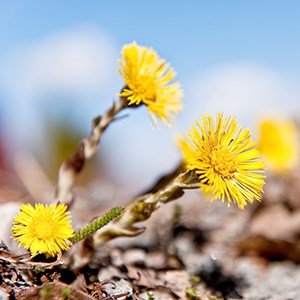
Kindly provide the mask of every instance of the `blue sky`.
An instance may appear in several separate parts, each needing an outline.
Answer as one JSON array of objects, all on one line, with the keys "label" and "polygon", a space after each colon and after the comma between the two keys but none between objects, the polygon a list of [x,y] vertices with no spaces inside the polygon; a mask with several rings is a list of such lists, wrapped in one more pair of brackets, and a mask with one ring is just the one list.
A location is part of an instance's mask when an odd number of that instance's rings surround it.
[{"label": "blue sky", "polygon": [[255,61],[288,72],[299,73],[300,63],[298,57],[300,51],[299,22],[299,13],[300,5],[299,1],[171,1],[65,1],[8,1],[0,0],[0,54],[5,55],[13,48],[22,44],[36,41],[51,33],[64,29],[69,29],[84,24],[90,24],[100,27],[115,39],[119,47],[125,43],[135,40],[142,44],[152,45],[161,53],[168,57],[184,77],[203,68],[226,61],[246,60]]},{"label": "blue sky", "polygon": [[[300,48],[299,21],[300,1],[294,1],[130,1],[48,1],[0,0],[0,110],[0,115],[8,129],[14,132],[15,143],[25,148],[43,136],[41,110],[58,118],[65,113],[74,98],[78,97],[76,104],[67,114],[72,120],[76,119],[85,132],[89,130],[90,120],[94,115],[102,112],[109,106],[122,84],[116,69],[120,50],[123,44],[133,41],[143,45],[154,47],[161,56],[171,62],[178,73],[178,79],[182,84],[185,94],[185,110],[179,118],[177,128],[171,132],[162,125],[158,130],[152,130],[146,112],[134,113],[120,127],[110,129],[110,137],[105,138],[114,166],[122,168],[122,162],[118,160],[118,151],[134,155],[138,163],[132,174],[125,175],[133,181],[141,179],[146,170],[145,182],[149,182],[158,173],[172,167],[179,156],[171,138],[176,131],[184,131],[200,113],[221,111],[232,114],[247,125],[254,127],[257,118],[271,112],[298,115],[299,111]],[[83,59],[74,71],[66,71],[73,61],[65,62],[69,41],[74,47],[72,56]],[[38,102],[42,92],[43,98],[58,96],[62,101],[52,101],[48,99]],[[57,54],[62,60],[61,68],[52,66]],[[19,130],[12,119],[22,120],[24,126]],[[128,131],[134,133],[129,136],[123,134]],[[166,156],[162,162],[155,159]],[[150,159],[143,161],[145,153]],[[124,173],[129,167],[124,164]],[[141,129],[145,138],[141,140]],[[86,56],[80,56],[85,50]]]}]

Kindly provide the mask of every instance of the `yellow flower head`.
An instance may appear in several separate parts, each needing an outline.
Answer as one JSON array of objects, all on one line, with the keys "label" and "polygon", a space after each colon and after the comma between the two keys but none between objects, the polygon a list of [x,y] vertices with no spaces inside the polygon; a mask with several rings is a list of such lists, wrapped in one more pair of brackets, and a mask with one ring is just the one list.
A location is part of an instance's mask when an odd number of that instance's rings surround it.
[{"label": "yellow flower head", "polygon": [[279,172],[289,170],[295,167],[298,162],[299,152],[297,140],[297,129],[293,122],[289,121],[267,119],[260,122],[260,135],[258,145],[258,147],[264,156],[269,169]]},{"label": "yellow flower head", "polygon": [[212,193],[213,197],[211,200],[227,198],[228,206],[230,206],[232,199],[242,210],[248,203],[252,203],[256,200],[260,200],[264,183],[264,176],[261,174],[264,170],[263,163],[259,156],[259,151],[253,148],[255,144],[251,139],[249,129],[242,130],[241,126],[237,124],[235,119],[218,114],[216,123],[210,115],[202,115],[203,126],[196,120],[196,126],[192,126],[190,131],[186,132],[191,140],[180,138],[179,143],[183,153],[185,163],[187,169],[195,171],[198,176],[201,188],[206,192]]},{"label": "yellow flower head", "polygon": [[31,251],[33,255],[44,252],[47,257],[52,257],[64,250],[70,249],[66,241],[68,239],[74,234],[70,222],[69,213],[65,204],[50,205],[36,204],[34,207],[29,204],[23,204],[20,209],[21,213],[15,217],[14,224],[12,230],[16,241],[19,241],[20,245]]},{"label": "yellow flower head", "polygon": [[119,60],[120,67],[118,70],[126,85],[123,89],[120,95],[128,100],[128,105],[136,105],[145,104],[152,117],[156,115],[165,122],[172,121],[173,117],[182,109],[182,104],[181,100],[183,96],[179,83],[177,82],[170,83],[176,75],[172,67],[159,57],[155,51],[150,48],[140,46],[135,43],[131,43],[123,46],[122,53],[123,59]]}]

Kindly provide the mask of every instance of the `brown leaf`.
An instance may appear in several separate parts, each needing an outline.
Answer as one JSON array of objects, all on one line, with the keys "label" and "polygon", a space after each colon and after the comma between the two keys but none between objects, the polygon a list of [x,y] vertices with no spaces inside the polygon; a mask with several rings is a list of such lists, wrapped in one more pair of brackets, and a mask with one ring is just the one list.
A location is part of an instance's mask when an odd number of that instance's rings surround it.
[{"label": "brown leaf", "polygon": [[288,259],[293,261],[296,263],[300,263],[300,241],[297,241],[297,243],[284,241],[285,240],[271,240],[265,237],[261,236],[253,236],[246,238],[241,241],[236,245],[241,254],[248,254],[252,253],[266,258],[270,260],[279,260]]},{"label": "brown leaf", "polygon": [[284,205],[279,204],[277,205],[272,205],[260,211],[255,217],[250,227],[250,231],[252,235],[260,235],[268,239],[275,240],[294,241],[300,233],[300,211],[290,212]]},{"label": "brown leaf", "polygon": [[76,288],[60,282],[54,282],[50,283],[46,283],[39,287],[31,288],[25,291],[21,291],[16,294],[16,300],[24,300],[29,299],[33,300],[48,299],[54,299],[61,300],[65,299],[74,300],[90,300],[94,299],[94,298]]}]

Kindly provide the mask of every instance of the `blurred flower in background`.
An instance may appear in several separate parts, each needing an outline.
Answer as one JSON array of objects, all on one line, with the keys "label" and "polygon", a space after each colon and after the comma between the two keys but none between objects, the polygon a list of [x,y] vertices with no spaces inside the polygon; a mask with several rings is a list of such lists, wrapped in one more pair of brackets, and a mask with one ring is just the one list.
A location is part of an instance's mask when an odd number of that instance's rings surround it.
[{"label": "blurred flower in background", "polygon": [[259,137],[258,146],[264,157],[266,162],[267,167],[272,171],[276,172],[280,172],[298,168],[299,158],[299,150],[298,135],[297,128],[295,124],[292,120],[284,120],[279,118],[275,118],[271,119],[270,118],[262,119],[259,125]]}]

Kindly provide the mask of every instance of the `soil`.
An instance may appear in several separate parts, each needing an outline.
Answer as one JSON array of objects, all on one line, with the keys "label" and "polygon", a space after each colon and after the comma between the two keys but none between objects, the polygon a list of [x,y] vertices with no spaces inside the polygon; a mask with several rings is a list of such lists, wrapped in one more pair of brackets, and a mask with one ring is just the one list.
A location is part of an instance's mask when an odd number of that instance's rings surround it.
[{"label": "soil", "polygon": [[[244,211],[216,200],[213,204],[203,198],[199,191],[188,192],[181,198],[159,209],[148,221],[137,225],[146,228],[144,234],[131,238],[119,238],[102,245],[91,237],[75,245],[61,256],[49,261],[42,254],[33,258],[23,249],[17,249],[8,232],[11,220],[19,205],[14,199],[23,199],[21,190],[0,187],[1,238],[5,241],[0,245],[0,299],[154,299],[247,299],[252,300],[275,299],[300,299],[300,175],[295,173],[283,178],[272,177],[267,180],[263,201],[248,206]],[[87,222],[119,203],[113,199],[109,202],[103,202],[91,196],[96,194],[104,196],[110,190],[106,186],[96,190],[76,190],[78,197],[72,210],[72,223],[78,226]]]}]

